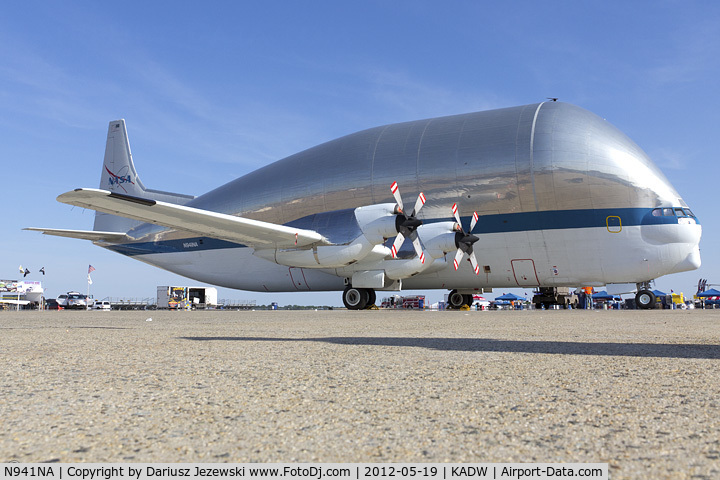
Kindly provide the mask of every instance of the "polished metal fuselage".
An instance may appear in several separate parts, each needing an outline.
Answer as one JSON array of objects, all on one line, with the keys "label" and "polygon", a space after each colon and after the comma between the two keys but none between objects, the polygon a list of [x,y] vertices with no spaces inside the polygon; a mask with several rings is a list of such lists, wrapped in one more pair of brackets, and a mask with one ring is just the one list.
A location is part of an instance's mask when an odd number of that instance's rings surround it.
[{"label": "polished metal fuselage", "polygon": [[311,214],[393,201],[389,186],[396,180],[409,203],[422,190],[428,200],[423,213],[428,218],[449,218],[449,207],[457,202],[465,216],[476,210],[480,216],[526,212],[627,207],[650,208],[681,203],[680,197],[659,169],[635,143],[605,120],[579,107],[558,101],[388,125],[355,133],[303,151],[250,173],[193,200],[187,205],[280,224],[284,224]]},{"label": "polished metal fuselage", "polygon": [[[652,230],[650,242],[639,229],[649,220],[652,208],[687,206],[661,171],[633,141],[605,120],[579,107],[561,102],[545,102],[537,104],[393,124],[354,133],[292,155],[241,177],[190,201],[188,206],[280,224],[294,224],[314,229],[338,245],[352,241],[361,232],[351,213],[356,207],[394,202],[389,186],[397,180],[406,203],[412,204],[420,191],[428,200],[419,217],[427,223],[451,220],[450,207],[456,202],[464,220],[476,210],[480,218],[475,233],[487,235],[478,244],[488,258],[502,244],[503,267],[493,267],[491,260],[479,261],[487,268],[482,282],[472,279],[473,286],[523,285],[516,272],[527,267],[520,262],[532,261],[530,285],[565,284],[576,282],[597,283],[649,280],[657,276],[698,267],[699,224],[691,234],[669,234],[668,243],[685,245],[689,260],[682,260],[685,251],[672,253],[674,265],[656,266],[668,253],[664,250],[649,256],[642,249],[665,248]],[[564,270],[561,248],[571,248],[572,241],[586,242],[596,231],[627,234],[628,255],[638,262],[638,273],[630,274],[628,269],[604,267],[591,250],[588,254],[587,274],[564,274],[578,261],[571,255]],[[202,259],[193,258],[175,269],[173,261],[160,259],[160,251],[137,249],[133,254],[147,254],[144,260],[191,277],[237,288],[281,291],[284,287],[257,278],[246,281],[232,280],[232,272],[225,272],[214,280],[204,272],[193,275]],[[186,233],[146,224],[130,232],[140,245],[156,245],[188,237]],[[424,283],[417,278],[407,282],[423,288],[443,288],[451,284],[442,273],[433,272]],[[318,281],[319,289],[343,288],[341,283]],[[346,277],[351,270],[323,271],[329,276]],[[607,242],[618,242],[619,236],[608,235]],[[649,257],[655,265],[643,272]],[[567,233],[581,230],[586,233],[576,237]],[[244,263],[242,268],[264,269]],[[462,276],[459,284],[472,277]],[[504,274],[493,277],[493,270]]]}]

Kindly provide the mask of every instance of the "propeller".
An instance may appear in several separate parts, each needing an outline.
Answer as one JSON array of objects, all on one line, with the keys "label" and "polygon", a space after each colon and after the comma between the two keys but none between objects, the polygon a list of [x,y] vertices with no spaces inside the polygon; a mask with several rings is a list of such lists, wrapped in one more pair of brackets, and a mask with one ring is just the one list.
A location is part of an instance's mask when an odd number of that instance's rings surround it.
[{"label": "propeller", "polygon": [[412,211],[408,216],[404,211],[404,207],[397,182],[393,182],[391,186],[391,191],[397,203],[396,216],[396,229],[398,234],[392,246],[391,251],[393,258],[397,258],[397,253],[406,238],[409,238],[412,242],[415,250],[422,264],[426,259],[416,232],[417,229],[423,222],[416,217],[426,200],[424,195],[421,191]]},{"label": "propeller", "polygon": [[458,270],[460,263],[463,259],[464,255],[468,255],[474,271],[476,275],[479,275],[479,266],[472,245],[480,239],[476,236],[471,234],[478,220],[478,216],[477,212],[474,212],[469,231],[465,232],[462,226],[460,216],[459,216],[457,204],[455,203],[452,207],[452,212],[458,225],[455,240],[456,245],[458,248],[454,261],[454,266],[455,270]]}]

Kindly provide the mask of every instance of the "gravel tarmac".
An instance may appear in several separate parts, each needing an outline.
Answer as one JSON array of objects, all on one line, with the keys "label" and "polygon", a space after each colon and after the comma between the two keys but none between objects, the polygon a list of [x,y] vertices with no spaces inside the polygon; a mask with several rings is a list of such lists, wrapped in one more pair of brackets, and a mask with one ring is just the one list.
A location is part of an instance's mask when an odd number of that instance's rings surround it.
[{"label": "gravel tarmac", "polygon": [[0,354],[2,359],[0,415],[0,462],[608,462],[612,479],[720,479],[720,310],[668,311],[588,311],[413,312],[338,311],[58,312],[0,312]]}]

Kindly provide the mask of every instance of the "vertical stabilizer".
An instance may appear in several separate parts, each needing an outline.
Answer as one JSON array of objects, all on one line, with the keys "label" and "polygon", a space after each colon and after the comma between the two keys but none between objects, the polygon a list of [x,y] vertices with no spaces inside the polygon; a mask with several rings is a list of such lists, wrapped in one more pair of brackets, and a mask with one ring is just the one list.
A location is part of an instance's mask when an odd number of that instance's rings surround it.
[{"label": "vertical stabilizer", "polygon": [[126,128],[125,119],[110,122],[108,130],[107,140],[100,185],[100,189],[137,196],[142,196],[145,188],[139,178],[133,162]]},{"label": "vertical stabilizer", "polygon": [[[125,120],[121,119],[109,122],[105,154],[101,174],[100,189],[140,197],[144,196],[145,188],[139,178],[133,162],[126,127]],[[94,231],[127,232],[139,223],[137,221],[103,213],[96,212],[94,226]]]}]

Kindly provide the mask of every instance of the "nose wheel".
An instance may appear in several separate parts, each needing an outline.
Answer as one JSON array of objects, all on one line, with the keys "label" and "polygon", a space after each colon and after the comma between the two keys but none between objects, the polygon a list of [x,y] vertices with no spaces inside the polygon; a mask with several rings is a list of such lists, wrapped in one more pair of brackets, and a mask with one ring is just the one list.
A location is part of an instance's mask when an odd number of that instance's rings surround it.
[{"label": "nose wheel", "polygon": [[656,296],[651,290],[647,289],[642,289],[636,294],[635,298],[636,306],[640,309],[651,309],[655,307],[656,303]]}]

